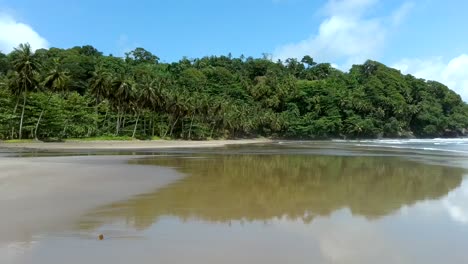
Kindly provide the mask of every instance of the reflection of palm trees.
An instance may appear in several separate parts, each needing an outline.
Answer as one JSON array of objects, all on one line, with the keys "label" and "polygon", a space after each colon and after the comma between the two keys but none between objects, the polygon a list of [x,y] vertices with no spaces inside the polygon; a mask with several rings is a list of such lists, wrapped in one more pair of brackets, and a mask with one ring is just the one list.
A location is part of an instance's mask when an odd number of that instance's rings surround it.
[{"label": "reflection of palm trees", "polygon": [[341,208],[349,208],[353,214],[357,214],[372,218],[384,216],[390,214],[404,205],[409,205],[424,199],[435,199],[445,195],[451,190],[460,185],[462,180],[462,170],[458,169],[417,163],[398,159],[374,157],[347,157],[317,156],[246,155],[242,156],[218,156],[201,159],[168,158],[135,160],[134,163],[174,167],[190,176],[164,189],[124,202],[101,208],[91,215],[93,219],[124,218],[138,228],[145,228],[149,226],[161,216],[172,215],[182,219],[199,218],[204,220],[227,223],[232,220],[261,221],[284,216],[291,219],[301,219],[306,222],[310,222],[318,215],[325,216]]}]

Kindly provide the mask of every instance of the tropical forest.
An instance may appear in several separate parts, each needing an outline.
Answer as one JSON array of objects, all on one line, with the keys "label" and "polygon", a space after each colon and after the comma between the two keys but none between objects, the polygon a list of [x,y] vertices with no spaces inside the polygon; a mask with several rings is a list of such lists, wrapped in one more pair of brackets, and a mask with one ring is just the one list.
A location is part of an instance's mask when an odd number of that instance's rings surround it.
[{"label": "tropical forest", "polygon": [[119,139],[175,139],[198,140],[226,138],[246,138],[261,137],[295,139],[409,138],[457,137],[465,135],[468,124],[468,106],[457,94],[441,83],[417,78],[370,60],[361,65],[353,65],[347,73],[325,62],[317,62],[308,55],[301,59],[273,60],[267,53],[260,58],[224,56],[209,56],[201,58],[183,58],[176,62],[162,62],[157,56],[142,48],[137,48],[121,57],[106,55],[91,46],[79,46],[68,49],[53,48],[33,50],[29,44],[21,44],[9,54],[0,53],[0,140],[25,139],[52,140],[95,138],[104,137]]}]

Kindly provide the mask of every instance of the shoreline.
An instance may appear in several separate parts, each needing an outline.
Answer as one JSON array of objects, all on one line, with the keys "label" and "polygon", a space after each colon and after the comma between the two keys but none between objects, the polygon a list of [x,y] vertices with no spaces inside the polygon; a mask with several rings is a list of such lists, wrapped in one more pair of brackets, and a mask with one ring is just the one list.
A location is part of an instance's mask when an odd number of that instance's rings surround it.
[{"label": "shoreline", "polygon": [[53,143],[45,142],[32,142],[10,143],[0,142],[0,149],[4,149],[43,150],[143,150],[160,149],[183,148],[223,147],[229,145],[237,145],[256,144],[273,142],[273,140],[260,138],[260,139],[221,140],[199,141],[173,140],[140,141],[138,140],[130,141],[73,141]]}]

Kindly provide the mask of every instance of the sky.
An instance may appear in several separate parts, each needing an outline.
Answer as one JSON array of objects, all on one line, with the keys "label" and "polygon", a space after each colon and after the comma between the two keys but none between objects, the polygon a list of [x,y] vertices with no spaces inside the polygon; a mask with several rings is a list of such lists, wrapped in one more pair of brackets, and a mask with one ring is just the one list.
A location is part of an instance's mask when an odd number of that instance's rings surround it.
[{"label": "sky", "polygon": [[379,61],[417,77],[440,81],[463,96],[464,101],[468,101],[468,33],[466,27],[468,23],[468,1],[464,0],[257,0],[137,0],[130,1],[116,0],[40,0],[0,0],[0,51],[7,53],[20,43],[28,42],[35,48],[46,48],[51,47],[68,48],[79,45],[91,45],[107,54],[119,56],[137,47],[143,47],[167,62],[176,61],[185,56],[191,58],[213,55],[227,55],[260,57],[265,53],[270,54],[274,59],[301,58],[305,55],[311,55],[317,62],[329,62],[345,72],[354,64],[370,59]]}]

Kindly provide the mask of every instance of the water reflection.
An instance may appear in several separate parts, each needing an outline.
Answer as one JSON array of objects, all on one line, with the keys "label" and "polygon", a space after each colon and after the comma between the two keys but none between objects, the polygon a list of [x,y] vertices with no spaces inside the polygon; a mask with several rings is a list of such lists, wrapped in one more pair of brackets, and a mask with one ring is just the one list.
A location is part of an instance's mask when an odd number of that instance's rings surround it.
[{"label": "water reflection", "polygon": [[184,221],[195,219],[213,222],[229,223],[233,221],[267,221],[273,219],[299,220],[304,223],[309,223],[318,216],[327,216],[340,209],[347,208],[352,214],[374,219],[391,214],[405,205],[411,205],[418,201],[441,198],[460,185],[462,181],[463,169],[424,164],[396,158],[382,157],[355,157],[292,155],[218,155],[199,157],[195,156],[188,158],[165,157],[138,159],[131,163],[172,167],[188,175],[186,178],[157,191],[136,197],[136,198],[97,209],[83,218],[79,225],[81,229],[93,229],[103,224],[118,220],[124,220],[127,224],[139,229],[146,229],[165,216],[174,216]]},{"label": "water reflection", "polygon": [[464,181],[461,187],[455,191],[450,193],[446,198],[442,200],[444,206],[453,220],[464,224],[468,224],[468,182]]}]

